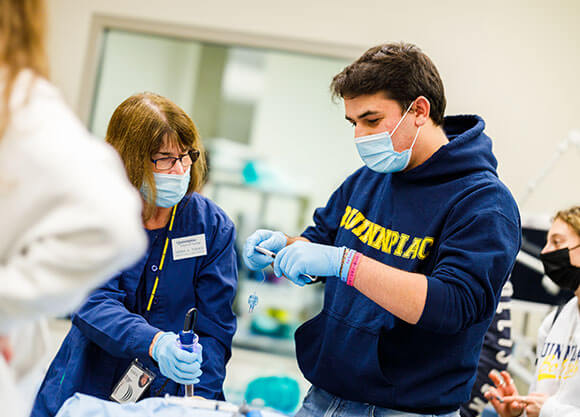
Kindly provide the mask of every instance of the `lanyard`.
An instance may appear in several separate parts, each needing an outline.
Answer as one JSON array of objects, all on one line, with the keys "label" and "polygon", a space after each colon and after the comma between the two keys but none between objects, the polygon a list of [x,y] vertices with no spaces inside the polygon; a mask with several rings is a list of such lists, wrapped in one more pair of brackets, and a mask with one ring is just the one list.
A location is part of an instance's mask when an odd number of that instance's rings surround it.
[{"label": "lanyard", "polygon": [[172,229],[175,215],[177,206],[177,203],[173,208],[172,214],[167,235],[165,241],[160,263],[152,291],[149,300],[146,311],[149,312],[157,289],[159,280],[159,276],[163,268],[167,249],[169,241],[169,236]]}]

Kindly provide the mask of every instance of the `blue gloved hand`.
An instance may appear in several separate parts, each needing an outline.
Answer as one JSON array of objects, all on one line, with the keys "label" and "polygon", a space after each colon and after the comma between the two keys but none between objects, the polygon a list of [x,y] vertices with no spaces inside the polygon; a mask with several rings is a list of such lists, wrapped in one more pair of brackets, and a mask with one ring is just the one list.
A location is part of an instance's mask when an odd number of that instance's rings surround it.
[{"label": "blue gloved hand", "polygon": [[248,268],[252,270],[259,270],[264,268],[273,262],[272,258],[266,255],[261,254],[255,251],[255,246],[260,246],[273,252],[276,253],[285,247],[287,243],[287,237],[281,232],[262,229],[258,230],[248,237],[244,245],[243,256],[244,261]]},{"label": "blue gloved hand", "polygon": [[310,280],[302,275],[307,274],[313,276],[339,276],[340,267],[343,255],[346,248],[324,245],[301,241],[297,241],[281,250],[277,255],[274,262],[274,273],[279,277],[283,275],[299,286],[302,286]]},{"label": "blue gloved hand", "polygon": [[181,349],[178,343],[178,336],[172,332],[165,332],[158,338],[153,346],[152,353],[153,359],[158,362],[161,373],[166,377],[180,384],[186,385],[199,383],[199,378],[202,373],[201,369],[202,357],[202,347],[200,344],[198,353],[189,352]]}]

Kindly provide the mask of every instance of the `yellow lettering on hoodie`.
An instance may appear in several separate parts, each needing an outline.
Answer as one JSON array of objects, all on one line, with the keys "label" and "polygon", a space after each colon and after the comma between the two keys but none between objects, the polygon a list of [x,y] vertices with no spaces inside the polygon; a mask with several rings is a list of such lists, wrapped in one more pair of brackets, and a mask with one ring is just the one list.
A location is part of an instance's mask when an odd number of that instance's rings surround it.
[{"label": "yellow lettering on hoodie", "polygon": [[366,230],[365,234],[360,237],[359,239],[364,243],[370,245],[370,243],[375,237],[378,232],[378,231],[381,226],[371,222],[369,227]]},{"label": "yellow lettering on hoodie", "polygon": [[386,231],[384,227],[382,226],[377,225],[377,227],[374,232],[375,232],[371,237],[368,244],[375,249],[380,250],[382,244],[384,239],[385,233]]},{"label": "yellow lettering on hoodie", "polygon": [[392,247],[398,242],[399,238],[399,232],[388,229],[387,232],[385,239],[382,246],[382,251],[386,252],[386,253],[390,254],[391,252]]},{"label": "yellow lettering on hoodie", "polygon": [[[345,226],[343,227],[347,230],[349,230],[365,219],[364,215],[357,210],[353,209],[351,213],[351,217],[347,220]],[[353,216],[353,214],[356,214],[356,215]]]},{"label": "yellow lettering on hoodie", "polygon": [[367,219],[364,214],[357,209],[347,205],[340,222],[340,227],[346,230],[350,230],[364,244],[388,254],[408,259],[416,259],[423,260],[427,258],[434,243],[434,238],[429,236],[423,237],[414,237],[408,234],[386,228]]},{"label": "yellow lettering on hoodie", "polygon": [[393,254],[393,255],[397,256],[401,256],[403,252],[403,249],[407,241],[409,240],[410,236],[406,234],[402,233],[401,232],[398,245],[396,249]]},{"label": "yellow lettering on hoodie", "polygon": [[419,250],[422,239],[420,238],[415,237],[412,242],[406,250],[402,256],[407,259],[412,258],[410,259],[415,259],[417,256],[418,250]]},{"label": "yellow lettering on hoodie", "polygon": [[425,237],[422,242],[421,244],[417,255],[420,260],[424,260],[429,254],[429,251],[426,249],[428,245],[430,247],[432,246],[434,242],[434,238],[432,237]]},{"label": "yellow lettering on hoodie", "polygon": [[351,231],[351,232],[357,236],[359,236],[370,226],[371,222],[369,220],[365,219],[364,219],[363,223],[359,226]]},{"label": "yellow lettering on hoodie", "polygon": [[340,225],[339,227],[343,227],[346,223],[347,219],[349,216],[352,210],[353,209],[349,206],[347,206],[345,210],[345,212],[341,220]]}]

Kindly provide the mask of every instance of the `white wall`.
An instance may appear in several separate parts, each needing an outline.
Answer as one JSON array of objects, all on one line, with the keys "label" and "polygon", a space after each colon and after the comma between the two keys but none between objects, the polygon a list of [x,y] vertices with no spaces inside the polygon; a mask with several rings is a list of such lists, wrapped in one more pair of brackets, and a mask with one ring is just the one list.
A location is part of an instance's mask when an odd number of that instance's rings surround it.
[{"label": "white wall", "polygon": [[106,47],[100,78],[100,87],[95,104],[94,117],[91,128],[94,134],[100,137],[104,137],[112,113],[116,107],[130,95],[146,91],[154,92],[169,97],[186,111],[191,114],[197,78],[201,48],[201,44],[155,36],[145,37],[139,34],[115,31],[109,31],[105,37]]},{"label": "white wall", "polygon": [[[285,173],[293,173],[293,182],[311,196],[310,211],[325,204],[329,196],[347,176],[363,164],[353,143],[353,129],[345,119],[343,105],[332,103],[329,98],[329,80],[345,66],[340,60],[310,57],[286,53],[268,53],[266,57],[265,69],[264,94],[257,103],[250,144],[254,151]],[[285,214],[281,208],[278,212],[282,219]],[[283,223],[281,219],[276,224]]]},{"label": "white wall", "polygon": [[[404,40],[418,44],[438,65],[447,90],[448,113],[478,113],[486,119],[489,133],[494,139],[502,177],[516,196],[522,195],[529,178],[535,174],[572,127],[580,127],[580,122],[575,105],[580,93],[579,73],[580,63],[580,3],[576,0],[524,0],[479,2],[462,0],[400,2],[380,0],[359,3],[345,0],[296,0],[292,2],[275,2],[267,0],[212,2],[136,0],[49,0],[50,48],[53,79],[71,104],[78,105],[92,13],[143,18],[262,35],[360,46],[361,52],[369,46],[389,40]],[[539,212],[549,212],[580,200],[580,192],[573,185],[579,173],[580,152],[572,151],[552,173],[523,210]]]}]

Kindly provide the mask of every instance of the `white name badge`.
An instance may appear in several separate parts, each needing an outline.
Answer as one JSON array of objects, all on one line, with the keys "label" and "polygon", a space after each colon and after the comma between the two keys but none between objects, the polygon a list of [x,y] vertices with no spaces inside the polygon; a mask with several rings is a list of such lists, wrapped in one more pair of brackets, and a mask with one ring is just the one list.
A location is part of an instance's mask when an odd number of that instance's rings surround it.
[{"label": "white name badge", "polygon": [[205,234],[194,235],[185,237],[172,239],[172,245],[173,259],[176,260],[186,259],[195,257],[207,255],[207,250],[206,245]]}]

